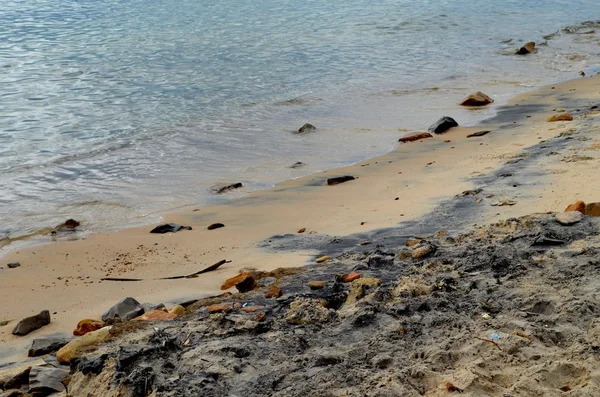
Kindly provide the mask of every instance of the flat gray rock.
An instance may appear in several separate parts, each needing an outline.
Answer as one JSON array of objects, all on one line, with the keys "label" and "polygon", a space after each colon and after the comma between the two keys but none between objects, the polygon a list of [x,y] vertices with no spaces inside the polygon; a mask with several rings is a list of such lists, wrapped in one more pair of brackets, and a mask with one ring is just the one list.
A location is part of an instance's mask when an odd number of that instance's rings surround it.
[{"label": "flat gray rock", "polygon": [[557,213],[555,217],[556,221],[563,225],[569,226],[579,222],[582,220],[583,216],[580,211],[567,211],[569,212],[565,212]]},{"label": "flat gray rock", "polygon": [[74,338],[66,337],[43,337],[45,338],[34,339],[30,348],[28,352],[28,357],[35,357],[55,352],[72,340]]},{"label": "flat gray rock", "polygon": [[138,301],[131,297],[128,297],[123,299],[109,309],[109,311],[103,314],[102,319],[105,322],[109,320],[118,317],[123,321],[127,321],[139,316],[145,313],[145,311],[141,304]]},{"label": "flat gray rock", "polygon": [[38,395],[44,395],[44,393],[51,394],[51,393],[65,391],[66,389],[62,382],[69,376],[69,370],[65,368],[56,368],[49,365],[42,365],[44,366],[33,367],[30,372],[29,377],[29,392]]}]

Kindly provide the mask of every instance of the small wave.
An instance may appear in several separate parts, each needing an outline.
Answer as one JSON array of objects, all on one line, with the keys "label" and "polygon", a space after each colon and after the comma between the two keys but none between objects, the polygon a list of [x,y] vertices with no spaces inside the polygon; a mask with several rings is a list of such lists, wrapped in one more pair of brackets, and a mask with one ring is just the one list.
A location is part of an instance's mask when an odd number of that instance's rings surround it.
[{"label": "small wave", "polygon": [[317,97],[296,97],[287,100],[279,101],[274,103],[275,106],[295,106],[311,104],[311,103],[316,102],[322,101],[322,99]]}]

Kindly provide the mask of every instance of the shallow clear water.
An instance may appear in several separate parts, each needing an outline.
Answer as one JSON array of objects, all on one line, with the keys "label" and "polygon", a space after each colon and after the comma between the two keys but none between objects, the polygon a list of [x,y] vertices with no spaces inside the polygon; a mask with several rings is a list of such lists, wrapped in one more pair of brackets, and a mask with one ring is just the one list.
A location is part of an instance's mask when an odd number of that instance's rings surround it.
[{"label": "shallow clear water", "polygon": [[[99,230],[157,221],[161,211],[179,206],[199,205],[220,200],[208,191],[215,183],[243,181],[247,190],[270,186],[278,181],[353,162],[390,150],[403,129],[424,129],[438,117],[448,113],[466,125],[490,115],[493,109],[471,112],[458,108],[455,103],[469,91],[480,89],[502,101],[516,93],[550,81],[575,76],[577,71],[596,66],[600,57],[600,33],[578,34],[600,27],[598,23],[581,24],[584,20],[600,21],[600,11],[595,0],[545,1],[421,1],[392,0],[327,2],[308,0],[219,1],[89,0],[52,2],[48,0],[0,0],[0,233],[13,238],[35,232],[71,217],[82,218],[90,229]],[[514,50],[530,39],[541,45],[536,56],[513,57]],[[307,121],[317,125],[319,131],[305,136],[291,133]],[[298,160],[308,164],[300,169],[286,168]]]}]

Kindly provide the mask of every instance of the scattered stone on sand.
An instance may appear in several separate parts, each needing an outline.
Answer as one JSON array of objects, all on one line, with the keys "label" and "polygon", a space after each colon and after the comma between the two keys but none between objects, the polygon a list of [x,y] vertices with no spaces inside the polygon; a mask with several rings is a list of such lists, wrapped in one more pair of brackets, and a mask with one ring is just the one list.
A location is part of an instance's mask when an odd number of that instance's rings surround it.
[{"label": "scattered stone on sand", "polygon": [[452,118],[448,116],[445,116],[441,118],[435,123],[429,127],[428,131],[436,134],[440,134],[444,133],[450,129],[454,127],[458,127],[458,123]]},{"label": "scattered stone on sand", "polygon": [[567,163],[569,163],[594,160],[595,159],[594,157],[579,155],[574,155],[570,156],[567,156],[560,160]]},{"label": "scattered stone on sand", "polygon": [[308,122],[301,127],[299,128],[298,133],[312,132],[316,130],[316,127]]},{"label": "scattered stone on sand", "polygon": [[585,214],[585,210],[586,206],[585,202],[581,201],[577,201],[574,203],[569,205],[565,210],[565,212],[573,211],[577,211],[583,214]]},{"label": "scattered stone on sand", "polygon": [[212,188],[213,193],[218,194],[222,194],[232,190],[242,188],[243,184],[240,182],[236,183],[226,185],[216,186]]},{"label": "scattered stone on sand", "polygon": [[295,163],[290,166],[289,168],[294,169],[296,169],[304,166],[306,164],[300,161],[299,161]]},{"label": "scattered stone on sand", "polygon": [[274,298],[278,298],[282,296],[282,292],[280,288],[277,284],[273,284],[271,285],[270,285],[265,295],[265,298],[269,299]]},{"label": "scattered stone on sand", "polygon": [[424,244],[424,245],[414,248],[411,255],[413,259],[422,259],[431,254],[435,251],[435,247],[429,244]]},{"label": "scattered stone on sand", "polygon": [[83,350],[89,347],[98,345],[106,341],[110,335],[111,326],[108,326],[89,333],[81,337],[71,341],[57,351],[56,358],[60,364],[69,364],[73,358],[77,357]]},{"label": "scattered stone on sand", "polygon": [[572,225],[581,221],[583,216],[579,211],[570,211],[568,212],[561,212],[556,214],[556,219],[560,224],[565,225],[567,226]]},{"label": "scattered stone on sand", "polygon": [[11,262],[13,263],[9,263],[8,262],[7,267],[11,269],[16,268],[21,266],[22,265],[18,262]]},{"label": "scattered stone on sand", "polygon": [[49,324],[51,320],[49,310],[44,310],[36,315],[24,319],[19,322],[12,332],[12,334],[22,336],[29,334],[29,333],[42,327]]},{"label": "scattered stone on sand", "polygon": [[588,216],[596,217],[600,217],[600,202],[594,202],[592,203],[587,203],[585,206],[585,210],[584,214]]},{"label": "scattered stone on sand", "polygon": [[317,263],[322,263],[330,259],[329,256],[323,256],[318,258],[314,261]]},{"label": "scattered stone on sand", "polygon": [[336,185],[350,181],[355,180],[355,177],[353,176],[345,175],[347,176],[343,176],[331,178],[327,179],[327,185],[331,186]]},{"label": "scattered stone on sand", "polygon": [[429,133],[419,133],[413,135],[407,136],[399,139],[399,142],[406,143],[434,137]]},{"label": "scattered stone on sand", "polygon": [[485,106],[494,102],[492,98],[480,91],[471,94],[464,99],[460,104],[461,106],[478,107]]},{"label": "scattered stone on sand", "polygon": [[151,230],[150,233],[158,234],[173,233],[177,232],[180,230],[192,230],[192,226],[184,226],[177,224],[173,223],[170,223],[166,224],[160,225]]},{"label": "scattered stone on sand", "polygon": [[326,285],[326,281],[310,281],[308,285],[311,290],[316,290],[321,289]]},{"label": "scattered stone on sand", "polygon": [[479,189],[466,190],[461,193],[461,196],[473,196],[477,195],[483,191],[483,189],[481,188],[477,188]]},{"label": "scattered stone on sand", "polygon": [[290,324],[301,325],[305,325],[319,323],[324,323],[335,317],[335,312],[330,310],[325,307],[327,301],[319,299],[298,298],[291,303],[288,310],[285,315],[286,322]]},{"label": "scattered stone on sand", "polygon": [[488,130],[483,130],[485,131],[480,131],[467,135],[467,138],[478,137],[480,137],[486,135],[492,131]]},{"label": "scattered stone on sand", "polygon": [[140,316],[133,319],[133,321],[169,321],[174,319],[178,316],[175,314],[169,313],[163,310],[155,310],[150,312],[147,312]]},{"label": "scattered stone on sand", "polygon": [[138,301],[131,297],[126,297],[111,307],[107,312],[102,315],[102,320],[105,322],[109,320],[118,317],[123,321],[127,321],[144,314],[144,309]]},{"label": "scattered stone on sand", "polygon": [[225,227],[225,225],[221,223],[213,223],[206,228],[209,230],[213,230]]},{"label": "scattered stone on sand", "polygon": [[524,55],[528,54],[533,53],[536,51],[535,46],[535,42],[529,42],[515,52],[518,55]]},{"label": "scattered stone on sand", "polygon": [[181,305],[177,304],[172,307],[172,308],[168,310],[168,313],[173,314],[177,316],[180,316],[184,314],[185,312],[185,308]]},{"label": "scattered stone on sand", "polygon": [[35,396],[43,396],[51,394],[53,392],[58,392],[67,391],[63,382],[69,375],[69,370],[65,368],[58,368],[48,365],[32,367],[29,377],[29,392]]},{"label": "scattered stone on sand", "polygon": [[104,323],[101,321],[90,319],[84,319],[79,321],[76,328],[73,332],[73,335],[78,336],[82,336],[90,332],[100,329],[104,327]]},{"label": "scattered stone on sand", "polygon": [[306,230],[306,228],[302,228],[298,230],[298,231],[296,232],[300,234],[305,232]]},{"label": "scattered stone on sand", "polygon": [[559,113],[548,118],[548,122],[568,121],[572,121],[573,120],[573,116],[571,114],[567,113]]},{"label": "scattered stone on sand", "polygon": [[516,204],[516,201],[512,200],[500,200],[496,202],[489,205],[494,206],[512,206]]},{"label": "scattered stone on sand", "polygon": [[63,337],[57,336],[53,337],[45,337],[34,339],[31,346],[28,351],[28,357],[35,357],[56,352],[57,351],[71,341],[73,339],[70,337]]}]

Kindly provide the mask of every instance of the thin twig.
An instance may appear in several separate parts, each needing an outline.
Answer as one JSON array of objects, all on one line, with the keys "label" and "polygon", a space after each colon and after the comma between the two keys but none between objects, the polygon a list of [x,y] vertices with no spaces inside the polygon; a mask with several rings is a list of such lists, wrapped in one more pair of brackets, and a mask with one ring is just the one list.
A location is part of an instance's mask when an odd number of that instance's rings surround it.
[{"label": "thin twig", "polygon": [[494,344],[498,349],[502,351],[501,347],[494,341],[493,340],[477,337],[473,337],[482,341],[488,342]]}]

